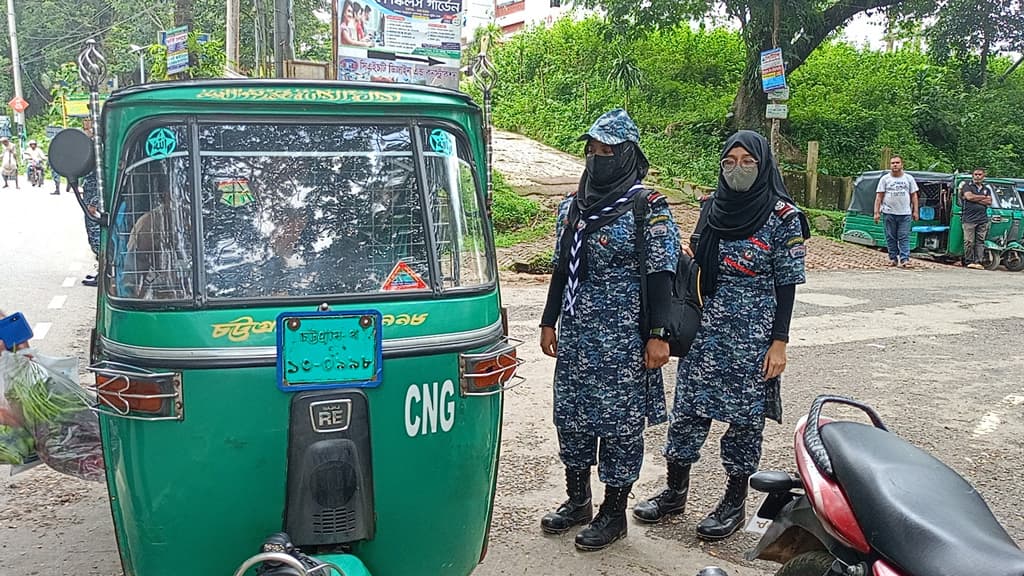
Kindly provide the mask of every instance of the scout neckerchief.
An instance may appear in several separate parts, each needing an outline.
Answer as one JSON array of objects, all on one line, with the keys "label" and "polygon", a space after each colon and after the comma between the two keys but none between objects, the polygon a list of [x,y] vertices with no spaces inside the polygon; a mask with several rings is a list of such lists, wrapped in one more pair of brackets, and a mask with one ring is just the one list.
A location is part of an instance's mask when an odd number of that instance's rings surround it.
[{"label": "scout neckerchief", "polygon": [[[571,316],[575,315],[574,307],[578,293],[579,284],[586,274],[586,265],[584,239],[586,234],[603,226],[623,213],[622,208],[630,209],[626,205],[631,202],[635,194],[644,188],[638,181],[620,197],[604,207],[580,214],[576,223],[568,253],[566,293],[563,306],[565,313]],[[570,218],[570,223],[575,219]]]}]

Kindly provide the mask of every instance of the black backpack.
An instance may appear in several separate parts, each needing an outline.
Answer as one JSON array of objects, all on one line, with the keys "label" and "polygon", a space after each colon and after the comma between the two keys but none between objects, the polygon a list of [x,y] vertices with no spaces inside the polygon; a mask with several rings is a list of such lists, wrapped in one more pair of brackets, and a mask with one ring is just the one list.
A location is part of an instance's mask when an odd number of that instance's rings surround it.
[{"label": "black backpack", "polygon": [[[687,354],[694,341],[701,322],[703,302],[700,292],[700,271],[697,262],[680,250],[673,284],[670,308],[667,318],[666,327],[671,356],[682,358]],[[641,298],[641,314],[640,327],[642,336],[646,338],[650,330],[648,308],[645,235],[642,228],[647,225],[647,218],[649,211],[649,195],[641,193],[634,200],[633,210],[635,222],[635,238],[640,270]],[[696,247],[701,232],[706,225],[707,213],[704,207],[706,202],[701,208],[697,225],[690,239],[690,245]]]}]

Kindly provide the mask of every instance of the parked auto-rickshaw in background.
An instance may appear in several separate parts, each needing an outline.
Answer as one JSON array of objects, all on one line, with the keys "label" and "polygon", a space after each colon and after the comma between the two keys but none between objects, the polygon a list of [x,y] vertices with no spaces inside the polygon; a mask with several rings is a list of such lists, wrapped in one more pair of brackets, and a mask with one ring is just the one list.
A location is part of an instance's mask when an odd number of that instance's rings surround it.
[{"label": "parked auto-rickshaw in background", "polygon": [[[113,523],[126,576],[220,576],[236,574],[368,574],[467,575],[486,554],[496,477],[504,390],[522,380],[499,295],[495,253],[487,207],[488,159],[482,111],[464,93],[417,86],[245,79],[162,83],[130,88],[110,95],[98,124],[102,238],[97,315],[91,349]],[[83,132],[66,130],[53,144],[76,143],[70,157],[81,157]]]},{"label": "parked auto-rickshaw in background", "polygon": [[[959,261],[963,258],[962,202],[959,192],[961,185],[971,180],[971,174],[953,174],[907,171],[917,181],[919,188],[919,221],[912,223],[910,238],[911,255],[949,262]],[[997,178],[985,178],[995,192],[992,205],[988,210],[990,224],[983,265],[992,271],[1002,264],[1010,271],[1024,270],[1024,224],[1024,204],[1021,199],[1024,192],[1024,180]],[[885,247],[884,222],[875,223],[873,215],[877,184],[886,171],[873,171],[861,174],[855,182],[853,196],[846,215],[842,239],[849,242],[876,247]]]}]

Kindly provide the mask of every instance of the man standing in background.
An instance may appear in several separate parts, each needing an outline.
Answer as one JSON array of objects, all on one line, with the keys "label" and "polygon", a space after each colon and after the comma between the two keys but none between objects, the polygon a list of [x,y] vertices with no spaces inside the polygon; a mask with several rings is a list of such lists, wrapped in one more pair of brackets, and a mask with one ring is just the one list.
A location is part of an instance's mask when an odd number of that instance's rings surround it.
[{"label": "man standing in background", "polygon": [[971,181],[963,184],[960,189],[960,197],[963,202],[962,223],[964,248],[963,263],[967,268],[976,269],[983,269],[982,263],[989,228],[988,207],[992,205],[994,192],[990,185],[984,182],[986,172],[984,168],[976,168],[973,172]]},{"label": "man standing in background", "polygon": [[874,221],[878,223],[884,213],[885,219],[885,234],[890,266],[909,267],[909,244],[911,220],[919,220],[918,186],[914,178],[903,171],[903,162],[901,156],[893,156],[890,162],[891,171],[880,179],[877,187],[874,208]]}]

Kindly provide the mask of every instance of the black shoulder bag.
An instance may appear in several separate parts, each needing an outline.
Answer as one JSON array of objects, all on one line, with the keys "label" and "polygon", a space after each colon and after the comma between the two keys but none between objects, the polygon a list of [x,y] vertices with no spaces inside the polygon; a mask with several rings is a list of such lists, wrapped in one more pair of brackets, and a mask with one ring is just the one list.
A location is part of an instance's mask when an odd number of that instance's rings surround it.
[{"label": "black shoulder bag", "polygon": [[[703,300],[699,289],[700,271],[697,262],[680,250],[674,277],[670,307],[666,322],[667,340],[669,344],[671,356],[682,358],[687,354],[692,345],[701,322]],[[641,316],[640,327],[642,336],[646,338],[650,329],[650,316],[648,310],[645,228],[649,211],[647,195],[639,193],[634,203],[635,234],[636,250],[639,262],[641,293]],[[706,223],[706,210],[702,207],[697,225],[690,239],[690,245],[695,246]]]}]

